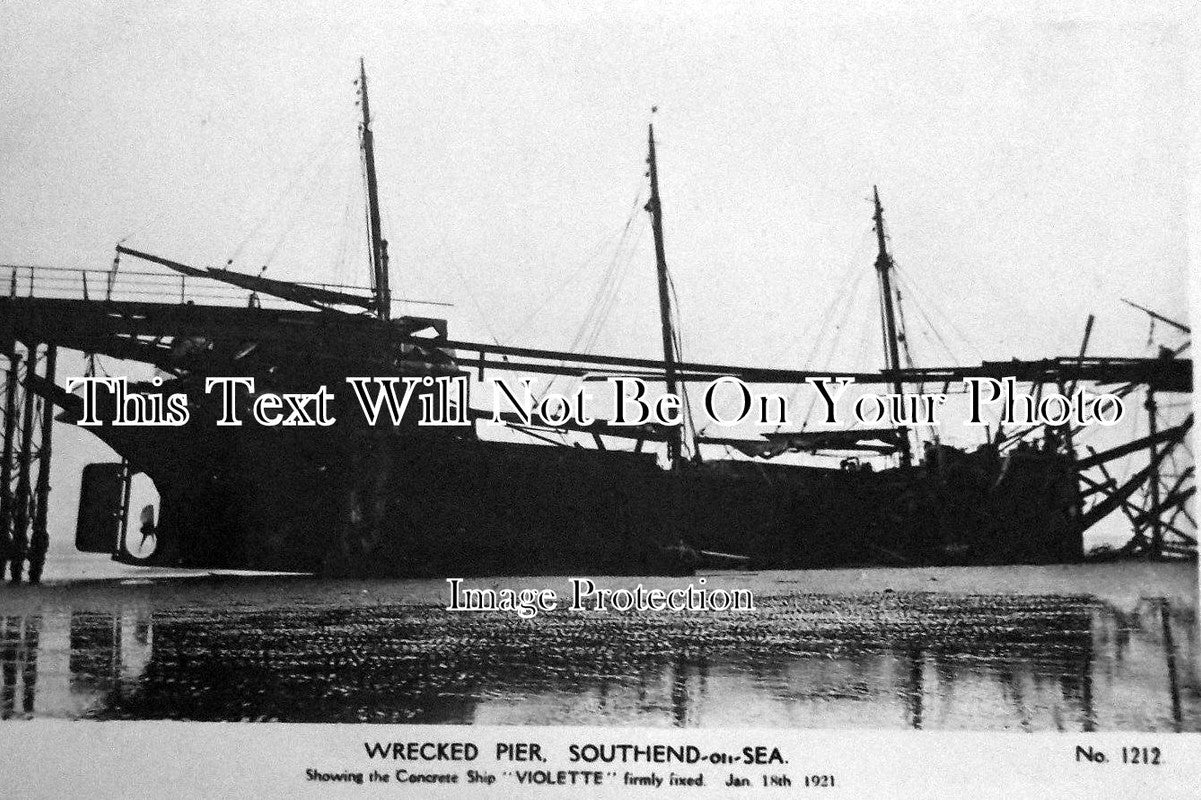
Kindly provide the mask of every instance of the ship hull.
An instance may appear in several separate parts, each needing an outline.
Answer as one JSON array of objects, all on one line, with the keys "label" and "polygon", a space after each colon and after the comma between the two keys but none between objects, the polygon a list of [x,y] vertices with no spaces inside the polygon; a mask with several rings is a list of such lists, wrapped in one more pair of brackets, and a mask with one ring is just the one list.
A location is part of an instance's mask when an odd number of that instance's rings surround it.
[{"label": "ship hull", "polygon": [[743,556],[736,563],[765,568],[1070,562],[1082,557],[1073,466],[1064,456],[1023,451],[1002,459],[984,449],[975,454],[934,452],[919,466],[878,471],[794,466],[746,461],[713,461],[667,472],[653,454],[479,440],[470,429],[425,431],[385,428],[247,428],[100,428],[95,431],[156,485],[161,497],[157,551],[146,562],[172,566],[297,571],[336,575],[452,576],[520,574],[654,574],[686,572],[716,554]]}]

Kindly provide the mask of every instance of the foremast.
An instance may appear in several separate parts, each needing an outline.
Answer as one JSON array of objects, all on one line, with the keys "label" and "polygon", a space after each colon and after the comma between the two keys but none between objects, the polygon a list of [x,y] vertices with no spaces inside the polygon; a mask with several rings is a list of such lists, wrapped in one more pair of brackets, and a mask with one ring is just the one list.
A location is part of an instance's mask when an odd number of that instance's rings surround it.
[{"label": "foremast", "polygon": [[[673,328],[669,281],[666,263],[662,224],[662,213],[658,183],[654,132],[652,123],[648,128],[648,157],[650,188],[650,198],[645,207],[651,217],[656,259],[666,391],[679,397],[677,373],[678,358],[675,345],[675,332]],[[672,469],[678,469],[682,461],[682,422],[681,425],[669,426],[667,436],[668,457]]]},{"label": "foremast", "polygon": [[360,58],[360,90],[362,117],[360,128],[360,141],[367,188],[368,214],[368,232],[370,239],[370,256],[373,288],[375,295],[375,310],[378,317],[386,322],[391,317],[391,296],[389,283],[387,243],[382,234],[375,166],[373,134],[371,129],[367,79],[364,60]]},{"label": "foremast", "polygon": [[[893,390],[898,397],[904,394],[904,387],[899,372],[901,368],[899,352],[900,340],[891,282],[892,259],[887,250],[882,207],[877,187],[873,185],[874,207],[874,218],[878,244],[878,253],[875,265],[878,274],[882,307],[882,319],[885,355],[885,371],[894,374]],[[912,462],[911,441],[908,428],[904,426],[898,426],[897,431],[900,444],[901,466],[908,467]]]}]

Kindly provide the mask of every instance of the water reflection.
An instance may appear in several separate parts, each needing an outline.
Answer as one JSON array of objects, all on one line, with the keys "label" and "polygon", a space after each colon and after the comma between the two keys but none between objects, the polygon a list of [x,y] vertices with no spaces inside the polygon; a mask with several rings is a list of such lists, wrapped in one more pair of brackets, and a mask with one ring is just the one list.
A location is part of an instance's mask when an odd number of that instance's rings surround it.
[{"label": "water reflection", "polygon": [[40,616],[3,617],[0,627],[0,719],[9,719],[18,714],[27,717],[33,715],[37,688]]},{"label": "water reflection", "polygon": [[855,596],[793,595],[763,598],[757,611],[716,617],[608,615],[555,612],[526,622],[505,614],[451,614],[430,605],[318,603],[275,608],[249,606],[43,610],[37,615],[0,617],[0,718],[40,716],[151,719],[528,724],[925,728],[1048,730],[1201,730],[1201,692],[1196,682],[1196,612],[1153,597],[1125,611],[1087,597],[1003,596],[887,593]]}]

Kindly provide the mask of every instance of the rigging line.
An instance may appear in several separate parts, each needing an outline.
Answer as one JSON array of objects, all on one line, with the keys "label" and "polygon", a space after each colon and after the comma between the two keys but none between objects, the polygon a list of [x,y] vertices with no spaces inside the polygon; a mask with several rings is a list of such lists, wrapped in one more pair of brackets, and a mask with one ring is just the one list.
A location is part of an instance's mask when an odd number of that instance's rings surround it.
[{"label": "rigging line", "polygon": [[[681,361],[686,361],[684,354],[683,337],[682,308],[671,271],[665,267],[665,272],[669,290],[674,301],[673,313],[675,324],[673,331],[673,342],[675,347],[677,359]],[[699,455],[699,444],[695,443],[695,438],[697,430],[692,410],[686,382],[680,388],[682,405],[687,426],[681,433],[692,432],[693,444],[688,448],[694,457]]]},{"label": "rigging line", "polygon": [[665,265],[665,274],[669,290],[673,301],[672,314],[674,326],[673,331],[673,343],[675,347],[677,360],[684,361],[682,338],[682,308],[671,271]]},{"label": "rigging line", "polygon": [[634,255],[631,251],[616,278],[595,321],[592,332],[587,341],[582,345],[581,350],[590,351],[595,347],[601,336],[621,295],[621,291],[631,271],[630,267],[633,263]]},{"label": "rigging line", "polygon": [[288,182],[260,216],[252,228],[238,243],[228,258],[227,265],[237,260],[246,244],[266,225],[269,219],[280,207],[289,194],[293,191],[301,181],[306,171],[312,168],[316,158],[328,148],[338,129],[334,124],[334,119],[332,115],[326,124],[325,132],[318,141],[305,152],[299,161],[292,169]]},{"label": "rigging line", "polygon": [[[982,358],[983,352],[979,345],[960,328],[953,317],[942,310],[938,303],[921,287],[920,283],[913,278],[907,270],[903,270],[898,266],[897,271],[903,278],[905,282],[915,296],[920,295],[925,298],[936,314],[943,318],[946,323],[973,352],[975,356]],[[931,327],[936,329],[931,321]]]},{"label": "rigging line", "polygon": [[808,364],[817,353],[817,344],[829,329],[829,324],[838,312],[839,304],[846,301],[849,294],[853,295],[857,291],[858,283],[863,280],[864,271],[859,264],[848,264],[844,271],[842,279],[836,286],[834,297],[826,306],[821,317],[815,318],[811,317],[809,322],[799,338],[803,339],[816,324],[818,336],[814,342],[814,346],[809,353],[801,363]]},{"label": "rigging line", "polygon": [[612,257],[608,262],[601,274],[601,279],[586,308],[586,312],[577,332],[569,346],[570,351],[576,349],[581,342],[585,341],[591,331],[596,319],[607,299],[619,264],[621,239],[614,248]]},{"label": "rigging line", "polygon": [[[258,274],[262,276],[271,264],[299,220],[300,216],[299,208],[290,214],[286,225],[265,259]],[[299,201],[304,201],[311,197],[319,188],[314,180],[330,162],[334,154],[332,151],[325,154],[308,180],[314,183],[303,194],[296,198]]]},{"label": "rigging line", "polygon": [[[696,439],[698,434],[687,384],[686,382],[680,386],[681,400],[687,426],[681,433],[691,433],[691,443],[688,448],[694,458],[700,455],[700,446]],[[682,323],[678,323],[675,336],[677,352],[681,361],[686,360],[683,354],[682,335],[678,330]]]},{"label": "rigging line", "polygon": [[800,367],[806,368],[815,363],[815,359],[826,336],[833,332],[832,323],[844,304],[852,302],[867,271],[861,269],[847,275],[849,279],[826,309],[822,316],[818,321],[817,334],[808,353],[800,360]]},{"label": "rigging line", "polygon": [[[838,312],[839,307],[845,304],[847,308],[853,305],[860,284],[866,271],[861,269],[847,270],[843,283],[850,283],[845,287],[840,286],[833,301],[829,304],[818,321],[818,334],[809,351],[799,364],[804,369],[813,364],[827,334],[833,331],[835,327],[828,324]],[[810,416],[818,398],[815,394],[801,422],[801,430],[805,430]],[[800,383],[794,387],[789,399],[790,405],[800,393]],[[782,426],[778,425],[775,430],[778,432]]]},{"label": "rigging line", "polygon": [[[871,319],[865,315],[862,318],[860,336],[856,348],[856,352],[863,353],[868,352],[867,344],[873,332],[873,327]],[[854,420],[849,427],[852,429],[864,427],[866,423],[858,420]],[[888,458],[887,454],[866,454],[862,457],[871,457]]]},{"label": "rigging line", "polygon": [[[367,176],[366,153],[361,145],[358,152],[360,168],[361,194],[363,213],[365,238],[364,242],[366,259],[365,265],[369,274],[369,284],[373,294],[378,290],[377,282],[377,276],[372,264],[373,258],[373,241],[371,235],[371,221],[368,180]],[[445,247],[447,233],[444,231],[442,243]],[[362,136],[361,129],[358,136]]]},{"label": "rigging line", "polygon": [[625,280],[645,228],[640,226],[636,238],[622,258],[620,250],[629,240],[625,235],[628,225],[615,249],[613,258],[605,273],[601,286],[590,307],[590,311],[568,350],[573,352],[583,343],[585,350],[593,346],[598,339],[605,323],[615,304]]},{"label": "rigging line", "polygon": [[[900,327],[899,336],[903,346],[907,367],[913,369],[915,365],[909,345],[909,339],[902,305],[903,301],[903,296],[901,290],[900,281],[895,288],[897,310],[897,319]],[[919,394],[921,391],[921,384],[919,384]]]},{"label": "rigging line", "polygon": [[336,245],[332,254],[332,274],[340,279],[348,279],[351,274],[346,268],[354,229],[353,217],[356,182],[354,178],[354,169],[339,169],[338,173],[341,177],[340,184],[344,198],[339,219]]},{"label": "rigging line", "polygon": [[[896,272],[898,291],[902,286],[910,291],[910,297],[927,327],[941,346],[943,351],[954,365],[960,364],[961,360],[956,356],[947,340],[942,336],[941,332],[927,311],[924,303],[920,300],[918,291],[909,276],[898,269]],[[971,349],[977,349],[960,334],[960,338],[968,344]],[[929,340],[929,336],[925,337]]]},{"label": "rigging line", "polygon": [[[871,318],[866,315],[862,315],[859,337],[856,342],[855,353],[860,354],[869,352],[869,340],[873,332],[875,327]],[[863,364],[864,368],[871,369],[874,365],[872,364]]]},{"label": "rigging line", "polygon": [[[623,228],[615,248],[613,262],[616,266],[616,284],[610,289],[609,300],[610,307],[625,276],[647,226],[640,226],[634,240],[629,240],[629,233],[634,222],[639,217],[641,190],[636,197],[632,211]],[[621,256],[621,249],[629,244],[624,261],[618,262]],[[604,313],[607,317],[608,310]]]},{"label": "rigging line", "polygon": [[166,203],[162,203],[160,210],[149,219],[141,225],[136,227],[131,231],[127,233],[118,240],[117,244],[122,244],[131,238],[143,233],[161,220],[169,212],[174,210]]},{"label": "rigging line", "polygon": [[[841,274],[835,284],[834,294],[835,302],[845,288],[855,277],[861,273],[861,264],[858,258],[870,236],[870,231],[861,231],[859,245],[854,250],[852,257],[844,266]],[[786,352],[794,349],[794,345],[805,340],[816,324],[819,328],[825,323],[825,319],[834,303],[827,305],[823,314],[820,318],[809,316],[805,326],[793,336],[783,341],[768,359],[769,363],[774,362]]]},{"label": "rigging line", "polygon": [[834,326],[833,321],[843,304],[847,302],[847,296],[843,292],[830,305],[821,318],[817,333],[813,340],[812,345],[800,362],[802,368],[807,368],[811,365],[817,365],[817,355],[825,344],[825,340],[828,335],[832,335]]},{"label": "rigging line", "polygon": [[[581,325],[581,330],[587,327],[588,322],[609,288],[609,281],[613,279],[614,271],[619,263],[622,246],[626,243],[630,228],[639,215],[639,205],[644,189],[640,184],[634,194],[634,202],[623,226],[620,235],[614,248],[614,255],[604,272],[600,284],[589,308],[590,314],[585,315],[585,321]],[[578,339],[580,334],[575,337]]]},{"label": "rigging line", "polygon": [[[919,331],[919,335],[928,343],[932,352],[938,351],[940,344],[933,336],[928,329],[923,328]],[[948,356],[948,363],[959,365],[954,356]],[[944,346],[942,350],[946,349]]]},{"label": "rigging line", "polygon": [[[927,310],[926,304],[921,301],[919,296],[921,293],[907,273],[898,272],[898,282],[910,291],[910,298],[935,339],[942,348],[943,353],[949,358],[952,363],[957,365],[963,362],[956,355],[948,342],[932,319]],[[978,354],[978,348],[961,334],[960,339]]]},{"label": "rigging line", "polygon": [[637,254],[638,246],[646,230],[645,226],[639,228],[637,236],[632,242],[618,273],[593,324],[591,332],[587,339],[579,348],[586,352],[591,352],[595,347],[601,336],[624,285],[632,271],[631,267]]},{"label": "rigging line", "polygon": [[501,345],[500,341],[496,336],[487,316],[484,311],[475,294],[466,283],[466,279],[464,274],[456,262],[452,260],[452,264],[460,278],[477,312],[484,324],[489,336],[495,344]]},{"label": "rigging line", "polygon": [[[903,348],[907,367],[912,370],[915,366],[910,346],[908,331],[903,308],[902,281],[898,280],[895,287],[897,318],[900,328],[899,335]],[[913,435],[919,447],[924,443],[926,434],[921,426],[913,426]],[[917,382],[916,387],[916,394],[920,396],[925,394],[925,382]],[[934,442],[939,440],[935,431]]]},{"label": "rigging line", "polygon": [[444,229],[440,241],[440,248],[446,255],[446,259],[454,269],[460,280],[460,284],[467,293],[489,336],[496,345],[501,346],[501,342],[496,336],[488,317],[471,287],[459,263],[457,256],[447,247],[447,243],[450,231]]},{"label": "rigging line", "polygon": [[599,335],[609,304],[609,300],[613,293],[612,286],[615,281],[615,277],[612,273],[606,272],[598,293],[590,302],[586,314],[568,347],[568,352],[576,352],[586,349]]},{"label": "rigging line", "polygon": [[688,360],[684,357],[683,337],[682,307],[670,269],[665,271],[669,288],[674,304],[673,309],[674,326],[672,331],[677,360],[682,361]]},{"label": "rigging line", "polygon": [[887,322],[886,304],[888,300],[885,295],[885,285],[883,273],[877,270],[877,295],[879,322],[879,329],[884,358],[883,363],[888,367],[894,369],[900,368],[900,364],[890,364],[891,356],[888,335],[889,330]]},{"label": "rigging line", "polygon": [[[593,351],[600,337],[625,284],[632,271],[631,267],[638,252],[640,245],[648,226],[640,226],[633,240],[629,240],[627,251],[615,278],[609,286],[607,293],[592,322],[590,331],[579,349],[586,352]],[[574,387],[581,380],[573,378],[568,385]],[[577,337],[584,335],[583,328]],[[573,341],[573,349],[577,346]]]},{"label": "rigging line", "polygon": [[942,348],[943,353],[947,356],[953,365],[959,365],[963,362],[955,355],[950,346],[928,314],[923,303],[918,298],[918,294],[908,276],[898,272],[898,285],[903,284],[911,293],[911,299],[928,328]]},{"label": "rigging line", "polygon": [[340,228],[338,248],[335,255],[334,270],[336,275],[341,276],[345,274],[346,263],[353,229],[352,216],[354,204],[354,183],[347,179],[345,192],[346,196]]},{"label": "rigging line", "polygon": [[[859,328],[858,353],[865,353],[869,351],[866,345],[875,328],[870,317],[866,315],[861,315],[860,318]],[[829,367],[834,357],[834,348],[832,347],[825,363]],[[865,423],[858,421],[852,421],[850,428],[862,427]],[[812,401],[807,412],[806,425],[808,422],[808,414],[812,412],[813,405]],[[819,398],[815,395],[813,399],[815,401]],[[843,325],[848,321],[844,318]]]},{"label": "rigging line", "polygon": [[630,230],[633,224],[636,220],[641,218],[641,214],[643,203],[643,198],[646,188],[640,180],[636,186],[635,196],[630,211],[619,235],[614,257],[616,259],[626,241]]},{"label": "rigging line", "polygon": [[510,338],[521,333],[532,319],[537,315],[561,292],[601,253],[612,238],[612,234],[602,237],[588,252],[584,259],[549,293],[544,297],[542,301],[519,321],[510,335]]},{"label": "rigging line", "polygon": [[824,337],[830,336],[830,351],[820,363],[820,368],[826,368],[833,355],[833,351],[843,324],[849,315],[860,286],[867,271],[861,270],[841,297],[831,306],[829,318],[825,323],[808,355],[802,362],[802,368],[807,368],[812,364],[819,363],[814,360],[820,351],[819,346],[825,347]]},{"label": "rigging line", "polygon": [[821,362],[821,368],[828,368],[833,359],[846,324],[850,316],[859,284],[857,281],[843,306],[840,317],[833,327],[831,337],[825,358]]},{"label": "rigging line", "polygon": [[[534,390],[534,381],[531,379],[530,388],[530,395],[536,404],[541,404],[543,397],[550,392],[555,380],[558,376],[552,376],[551,380],[548,384],[546,389],[540,394]],[[568,432],[561,429],[552,429],[547,431],[547,435],[553,435],[558,437],[563,446],[572,446],[572,440]]]},{"label": "rigging line", "polygon": [[[1015,303],[1022,295],[1004,295],[991,280],[992,274],[988,269],[970,272],[973,282],[983,284],[1002,308],[1014,308],[1017,304],[1023,314],[1028,316],[1025,305],[1019,302]],[[943,241],[948,242],[960,240],[959,235],[965,224],[973,216],[962,214],[951,214],[949,222],[942,220],[937,224],[941,225],[945,223]],[[997,199],[1003,192],[1003,188],[998,188],[977,204],[978,213],[985,214],[991,213]],[[947,249],[946,244],[936,247],[932,255],[933,262],[946,263],[941,257]],[[978,356],[982,351],[969,340],[966,340]],[[960,269],[952,271],[956,273],[969,274]],[[919,223],[918,228],[922,227]]]},{"label": "rigging line", "polygon": [[[160,203],[159,211],[141,225],[128,232],[118,240],[117,244],[122,244],[133,237],[143,233],[157,223],[166,215],[178,209],[167,203]],[[211,155],[206,150],[201,166],[203,168],[207,168]],[[208,126],[208,137],[213,136],[213,126]]]},{"label": "rigging line", "polygon": [[686,361],[684,354],[683,339],[682,303],[681,303],[672,274],[669,269],[665,269],[669,289],[674,302],[673,311],[675,326],[673,332],[673,336],[675,343],[677,359],[681,361]]},{"label": "rigging line", "polygon": [[619,260],[621,254],[615,250],[613,258],[602,274],[602,280],[587,309],[587,313],[569,347],[569,351],[575,351],[583,343],[591,341],[603,323],[603,319],[610,305],[619,270],[622,264]]},{"label": "rigging line", "polygon": [[[829,351],[821,363],[821,368],[828,367],[833,358],[842,330],[850,314],[861,280],[867,271],[860,271],[850,290],[843,307],[839,320],[833,327]],[[802,421],[801,430],[806,430],[818,397],[816,392]]]}]

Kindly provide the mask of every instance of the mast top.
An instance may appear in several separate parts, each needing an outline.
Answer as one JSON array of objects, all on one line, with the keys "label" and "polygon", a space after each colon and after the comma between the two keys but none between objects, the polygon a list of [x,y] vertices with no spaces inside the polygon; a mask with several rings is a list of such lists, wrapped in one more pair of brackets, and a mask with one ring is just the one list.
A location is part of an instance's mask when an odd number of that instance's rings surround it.
[{"label": "mast top", "polygon": [[365,71],[365,61],[363,57],[360,57],[360,76],[358,80],[360,100],[360,104],[362,109],[362,125],[365,130],[369,129],[370,121],[369,103],[367,89],[367,77]]},{"label": "mast top", "polygon": [[[648,156],[646,162],[648,165],[648,171],[647,175],[652,179],[652,184],[657,184],[656,177],[656,167],[655,144],[653,122],[648,124]],[[657,185],[652,185],[652,189],[657,191]]]},{"label": "mast top", "polygon": [[879,250],[878,254],[877,263],[877,268],[888,268],[883,265],[888,262],[888,257],[885,240],[883,216],[883,210],[879,195],[877,186],[873,184],[874,214],[874,218]]}]

